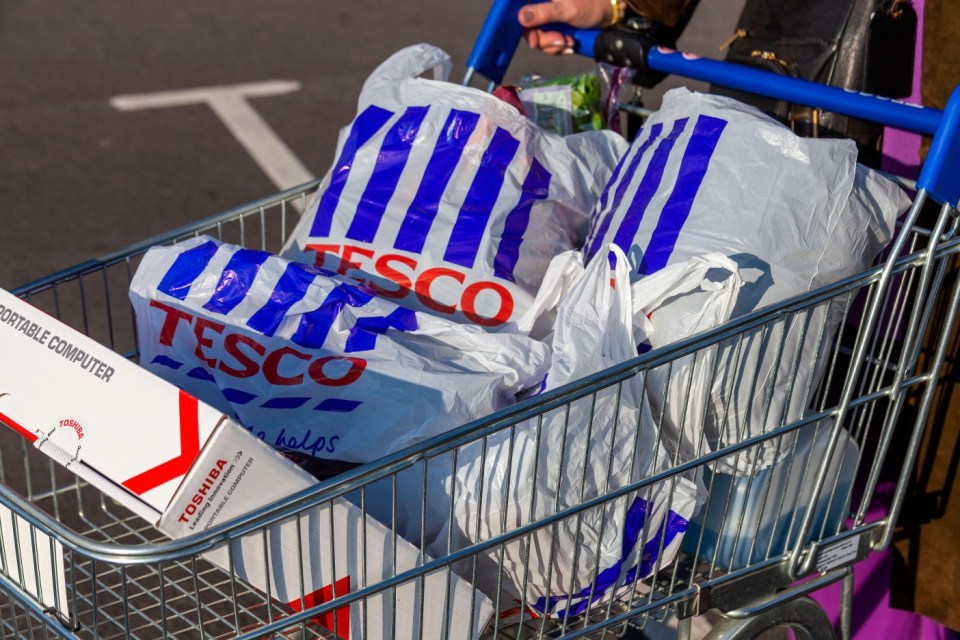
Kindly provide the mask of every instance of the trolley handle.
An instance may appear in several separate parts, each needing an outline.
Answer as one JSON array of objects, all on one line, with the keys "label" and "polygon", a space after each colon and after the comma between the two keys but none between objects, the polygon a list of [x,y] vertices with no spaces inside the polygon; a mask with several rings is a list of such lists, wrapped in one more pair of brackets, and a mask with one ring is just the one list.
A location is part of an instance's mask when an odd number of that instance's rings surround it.
[{"label": "trolley handle", "polygon": [[[944,113],[938,110],[779,75],[730,63],[706,59],[658,46],[642,33],[623,29],[581,30],[564,25],[551,25],[547,28],[564,32],[574,39],[576,52],[599,60],[632,67],[639,70],[639,84],[650,86],[659,80],[658,74],[674,74],[738,90],[815,107],[909,131],[934,136],[934,140],[917,183],[919,189],[926,190],[942,202],[955,207],[960,203],[960,86],[954,92]],[[522,28],[517,19],[520,8],[532,0],[493,0],[493,4],[468,60],[468,78],[476,71],[496,84],[502,81],[522,35]]]},{"label": "trolley handle", "polygon": [[474,73],[479,73],[493,83],[501,83],[521,39],[523,30],[517,18],[520,8],[529,2],[523,0],[494,0],[467,61],[467,74],[465,82],[467,84]]},{"label": "trolley handle", "polygon": [[[931,194],[939,201],[955,208],[960,204],[960,86],[955,88],[944,111],[834,87],[796,78],[787,77],[730,63],[701,58],[656,46],[646,51],[646,63],[651,69],[704,81],[734,89],[818,108],[908,131],[934,136],[933,142],[917,181],[917,188]],[[597,47],[604,41],[597,39]]]}]

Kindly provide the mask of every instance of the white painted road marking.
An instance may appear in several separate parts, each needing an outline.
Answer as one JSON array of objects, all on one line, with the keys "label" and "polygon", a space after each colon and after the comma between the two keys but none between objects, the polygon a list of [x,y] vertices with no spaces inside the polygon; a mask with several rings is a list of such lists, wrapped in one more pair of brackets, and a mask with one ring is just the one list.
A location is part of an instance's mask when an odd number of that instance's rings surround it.
[{"label": "white painted road marking", "polygon": [[110,100],[111,106],[120,111],[132,111],[173,107],[205,103],[209,106],[267,176],[280,191],[311,181],[315,178],[299,159],[249,103],[248,98],[280,95],[298,91],[302,87],[298,81],[275,80],[255,83],[208,87],[132,95],[116,96]]}]

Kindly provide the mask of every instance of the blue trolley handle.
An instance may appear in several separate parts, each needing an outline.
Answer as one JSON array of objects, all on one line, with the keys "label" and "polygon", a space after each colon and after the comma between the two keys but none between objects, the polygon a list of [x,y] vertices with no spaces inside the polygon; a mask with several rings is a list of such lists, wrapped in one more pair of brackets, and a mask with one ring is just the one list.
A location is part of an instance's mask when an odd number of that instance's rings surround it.
[{"label": "blue trolley handle", "polygon": [[[649,71],[673,74],[738,90],[818,108],[934,137],[931,147],[917,183],[919,189],[926,190],[940,201],[956,208],[960,202],[960,86],[954,91],[944,111],[850,91],[800,79],[783,76],[730,63],[707,59],[655,46],[641,35],[625,30],[577,30],[564,25],[550,25],[549,29],[565,32],[575,40],[575,52],[597,59]],[[468,74],[479,73],[496,83],[501,82],[522,35],[522,29],[517,20],[519,9],[531,0],[495,0],[468,61]]]},{"label": "blue trolley handle", "polygon": [[649,50],[647,60],[650,67],[662,72],[675,74],[743,91],[819,108],[909,131],[935,136],[917,182],[918,189],[925,190],[941,202],[956,208],[960,202],[960,86],[954,90],[944,111],[850,91],[795,78],[786,77],[729,63],[700,58],[683,53],[656,48]]},{"label": "blue trolley handle", "polygon": [[[467,73],[464,83],[468,84],[476,72],[496,84],[501,84],[523,34],[523,29],[517,19],[520,9],[525,5],[548,0],[494,0],[467,61]],[[601,32],[597,30],[578,30],[565,25],[545,25],[544,29],[568,34],[574,39],[576,53],[589,57],[594,57],[595,43]]]},{"label": "blue trolley handle", "polygon": [[647,53],[647,63],[653,69],[747,92],[818,108],[908,131],[935,136],[917,183],[918,189],[925,190],[942,202],[956,208],[960,199],[960,87],[955,89],[945,111],[846,90],[800,79],[787,77],[734,64],[701,58],[675,51],[655,47]]},{"label": "blue trolley handle", "polygon": [[493,0],[493,3],[481,28],[467,61],[467,73],[464,83],[468,84],[474,73],[478,73],[494,83],[501,83],[522,36],[523,30],[517,19],[520,8],[529,2],[525,0]]}]

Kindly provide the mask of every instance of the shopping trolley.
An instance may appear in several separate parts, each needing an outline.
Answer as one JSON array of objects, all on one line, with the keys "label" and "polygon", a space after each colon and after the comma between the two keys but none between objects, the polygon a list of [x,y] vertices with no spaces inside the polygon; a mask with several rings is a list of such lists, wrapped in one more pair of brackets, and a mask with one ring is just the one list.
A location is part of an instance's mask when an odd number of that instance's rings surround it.
[{"label": "shopping trolley", "polygon": [[[722,326],[535,397],[393,455],[346,472],[270,506],[204,532],[174,542],[36,450],[11,429],[0,435],[0,638],[331,638],[347,608],[439,573],[486,583],[496,612],[481,634],[483,638],[613,637],[673,614],[684,623],[711,608],[725,614],[713,632],[715,638],[748,637],[773,624],[789,624],[803,637],[833,637],[823,611],[806,595],[830,583],[845,582],[844,630],[849,629],[849,597],[854,563],[889,545],[960,306],[960,281],[952,276],[959,251],[957,205],[960,198],[960,91],[943,113],[752,71],[627,41],[624,33],[575,33],[583,52],[607,41],[615,52],[636,46],[631,60],[655,71],[674,73],[874,120],[936,137],[916,188],[916,197],[881,265],[828,286],[746,315]],[[564,430],[580,428],[564,420],[574,405],[592,404],[661,371],[664,385],[682,383],[671,367],[756,334],[787,335],[783,328],[814,344],[824,372],[816,388],[801,389],[810,410],[799,419],[772,423],[767,431],[687,460],[675,458],[669,467],[530,522],[502,523],[499,533],[478,537],[371,583],[361,581],[316,602],[303,595],[298,607],[280,603],[206,557],[219,550],[233,567],[234,541],[267,538],[271,528],[346,497],[366,513],[368,492],[387,490],[396,503],[399,474],[415,471],[424,476],[468,447],[512,446],[522,424],[538,434],[548,425]],[[510,545],[529,551],[533,537],[689,475],[698,473],[711,487],[700,526],[688,530],[680,555],[670,564],[655,560],[646,579],[633,581],[581,612],[547,617],[527,598],[506,595],[497,561]],[[245,246],[277,252],[320,182],[315,181],[200,221],[20,287],[13,293],[132,359],[137,359],[136,327],[126,293],[141,256],[151,247],[206,234]],[[508,2],[496,2],[469,64],[477,72],[499,82],[520,34]],[[783,462],[789,476],[778,485],[765,478],[758,462],[761,449],[771,443],[789,443]],[[867,514],[885,470],[893,468],[898,487],[885,518]],[[835,335],[811,320],[832,304],[847,311]],[[550,549],[547,554],[599,555],[599,549]],[[558,477],[578,461],[563,453]],[[662,550],[665,541],[643,531]],[[773,343],[778,358],[790,355]],[[396,524],[396,508],[385,524]]]}]

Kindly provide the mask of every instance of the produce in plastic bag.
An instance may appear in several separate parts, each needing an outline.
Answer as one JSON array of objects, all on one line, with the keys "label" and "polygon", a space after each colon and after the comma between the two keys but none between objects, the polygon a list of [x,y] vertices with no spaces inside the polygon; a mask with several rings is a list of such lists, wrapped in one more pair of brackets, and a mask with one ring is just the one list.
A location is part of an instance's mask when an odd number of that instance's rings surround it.
[{"label": "produce in plastic bag", "polygon": [[538,75],[526,75],[521,82],[520,99],[524,106],[527,116],[540,127],[561,135],[567,135],[578,132],[603,130],[605,126],[601,97],[601,79],[595,72],[575,75],[546,78]]},{"label": "produce in plastic bag", "polygon": [[[665,96],[662,108],[647,121],[627,155],[623,157],[595,210],[586,247],[587,257],[602,256],[609,241],[619,245],[630,257],[634,281],[656,273],[667,266],[710,251],[723,253],[738,265],[745,281],[732,312],[735,317],[836,281],[865,269],[891,238],[895,219],[910,203],[895,184],[856,163],[856,145],[847,140],[801,138],[758,111],[731,99],[675,89]],[[721,360],[710,389],[698,386],[691,389],[690,401],[704,404],[705,420],[701,423],[685,417],[686,403],[666,401],[662,382],[647,386],[652,398],[682,437],[679,444],[683,460],[753,436],[801,417],[818,386],[821,372],[813,369],[819,350],[828,346],[844,311],[842,303],[817,306],[802,317],[790,317],[726,343],[717,356]],[[664,305],[653,320],[657,327],[670,327],[671,306]],[[775,450],[768,448],[760,464],[770,464],[775,458]]]},{"label": "produce in plastic bag", "polygon": [[[494,330],[511,327],[533,300],[552,257],[583,244],[590,210],[627,143],[612,132],[592,132],[563,138],[540,129],[512,106],[480,90],[445,82],[452,67],[447,53],[425,44],[401,50],[378,67],[364,84],[355,121],[341,133],[334,164],[284,250],[284,257],[314,264],[364,282],[379,295],[406,307]],[[433,68],[437,80],[417,77]]]},{"label": "produce in plastic bag", "polygon": [[538,74],[528,74],[521,80],[519,97],[529,118],[544,129],[563,135],[580,132],[607,129],[620,133],[620,116],[617,106],[622,91],[633,73],[632,69],[599,63],[595,71],[574,75],[545,77]]},{"label": "produce in plastic bag", "polygon": [[255,434],[280,450],[344,462],[368,462],[512,404],[521,391],[539,385],[550,361],[548,346],[521,335],[497,334],[401,307],[352,282],[316,268],[202,237],[170,247],[154,247],[145,256],[131,284],[130,295],[136,314],[142,365],[217,408],[234,415]]}]

